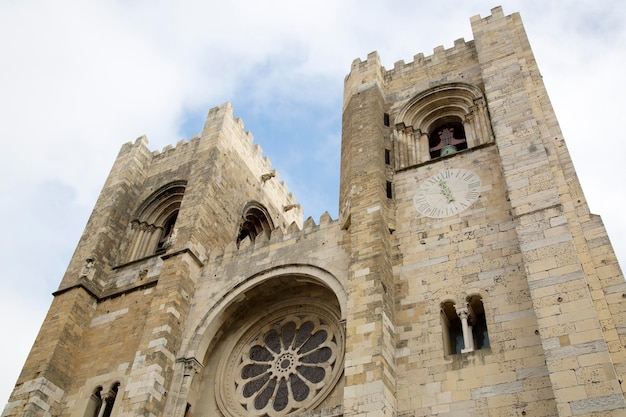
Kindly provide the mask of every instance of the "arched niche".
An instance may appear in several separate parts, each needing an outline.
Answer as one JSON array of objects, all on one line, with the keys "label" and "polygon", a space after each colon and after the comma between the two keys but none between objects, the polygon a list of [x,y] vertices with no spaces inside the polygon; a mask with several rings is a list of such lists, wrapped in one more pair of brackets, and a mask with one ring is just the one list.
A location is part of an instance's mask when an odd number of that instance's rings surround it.
[{"label": "arched niche", "polygon": [[252,201],[247,203],[243,210],[242,216],[239,222],[236,241],[237,248],[243,240],[248,238],[253,244],[258,236],[263,236],[268,239],[269,239],[271,232],[274,228],[273,222],[267,209],[260,203],[256,201]]},{"label": "arched niche", "polygon": [[463,83],[450,83],[431,88],[418,94],[406,103],[396,116],[395,127],[391,137],[394,142],[395,158],[395,168],[400,169],[419,164],[444,155],[445,139],[449,149],[454,149],[450,153],[477,146],[481,144],[493,141],[493,134],[483,93],[478,87]]},{"label": "arched niche", "polygon": [[138,259],[158,253],[166,252],[167,247],[172,245],[175,238],[175,226],[186,185],[186,181],[176,181],[162,187],[148,197],[140,206],[130,224],[128,236],[128,247],[125,257],[126,262]]}]

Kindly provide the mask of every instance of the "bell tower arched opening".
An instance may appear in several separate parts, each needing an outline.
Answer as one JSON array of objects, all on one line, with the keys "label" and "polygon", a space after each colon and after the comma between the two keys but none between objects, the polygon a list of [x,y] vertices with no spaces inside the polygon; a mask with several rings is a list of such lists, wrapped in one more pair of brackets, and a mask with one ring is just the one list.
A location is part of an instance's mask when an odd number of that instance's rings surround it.
[{"label": "bell tower arched opening", "polygon": [[489,142],[493,142],[493,134],[483,93],[478,87],[463,83],[451,83],[434,87],[418,94],[406,103],[396,116],[392,139],[394,143],[394,168],[397,170],[420,164],[436,158],[442,157]]}]

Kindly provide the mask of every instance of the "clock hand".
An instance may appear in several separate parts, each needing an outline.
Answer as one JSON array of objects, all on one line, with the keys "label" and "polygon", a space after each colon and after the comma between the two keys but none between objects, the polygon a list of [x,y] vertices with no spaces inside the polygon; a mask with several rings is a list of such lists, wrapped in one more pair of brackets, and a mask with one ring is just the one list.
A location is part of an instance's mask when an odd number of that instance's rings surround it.
[{"label": "clock hand", "polygon": [[447,198],[448,202],[449,203],[450,203],[454,200],[454,196],[453,196],[451,191],[447,185],[444,179],[439,179],[439,185],[441,188],[443,195]]}]

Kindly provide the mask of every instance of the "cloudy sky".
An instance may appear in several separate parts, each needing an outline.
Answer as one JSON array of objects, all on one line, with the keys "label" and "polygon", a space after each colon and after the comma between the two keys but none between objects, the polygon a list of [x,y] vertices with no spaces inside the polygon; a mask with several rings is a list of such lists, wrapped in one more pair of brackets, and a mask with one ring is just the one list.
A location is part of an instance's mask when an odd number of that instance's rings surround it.
[{"label": "cloudy sky", "polygon": [[[317,223],[324,210],[337,217],[342,85],[353,59],[377,49],[386,68],[399,60],[410,62],[419,51],[429,56],[438,44],[449,48],[457,38],[472,39],[469,18],[474,15],[488,16],[494,4],[477,0],[411,0],[223,1],[74,1],[0,0],[0,191],[3,196],[0,213],[4,226],[1,247],[0,333],[4,341],[0,358],[0,404],[6,401],[104,181],[121,145],[146,133],[152,149],[157,150],[200,132],[208,109],[229,101],[296,197]],[[626,57],[626,2],[611,0],[501,0],[505,14],[520,12],[592,211],[602,215],[623,266],[626,260],[625,138],[621,135],[626,84],[623,80]]]}]

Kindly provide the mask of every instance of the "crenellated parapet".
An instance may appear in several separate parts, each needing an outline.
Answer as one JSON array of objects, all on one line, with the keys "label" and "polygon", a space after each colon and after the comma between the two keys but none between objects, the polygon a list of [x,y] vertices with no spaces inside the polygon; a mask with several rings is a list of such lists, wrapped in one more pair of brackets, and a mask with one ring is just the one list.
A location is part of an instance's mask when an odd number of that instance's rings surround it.
[{"label": "crenellated parapet", "polygon": [[386,80],[391,80],[404,76],[408,73],[416,71],[425,71],[434,66],[444,64],[451,67],[456,59],[464,59],[469,55],[474,55],[474,40],[466,42],[462,37],[454,41],[453,47],[447,49],[442,45],[435,47],[432,54],[426,56],[422,53],[414,54],[413,61],[406,63],[402,60],[396,61],[392,69],[385,71]]},{"label": "crenellated parapet", "polygon": [[480,69],[476,60],[476,52],[473,40],[467,41],[461,38],[455,41],[453,47],[447,49],[442,46],[435,47],[431,55],[425,55],[421,53],[414,55],[413,61],[407,63],[403,60],[396,61],[393,68],[388,70],[381,64],[380,58],[377,52],[370,53],[365,61],[357,58],[353,61],[350,73],[345,79],[344,109],[349,97],[375,83],[379,85],[388,99],[393,102],[406,99],[420,91],[441,84],[452,82],[468,82],[480,84]]},{"label": "crenellated parapet", "polygon": [[198,146],[201,137],[198,133],[188,140],[184,138],[179,140],[175,145],[166,145],[160,150],[150,150],[148,137],[144,135],[139,137],[133,142],[128,142],[123,145],[122,146],[118,155],[118,159],[125,156],[142,154],[144,157],[148,157],[152,161],[176,157],[181,157],[185,158],[188,153],[193,152],[194,148]]},{"label": "crenellated parapet", "polygon": [[308,217],[301,228],[296,222],[293,222],[285,229],[278,227],[272,230],[269,237],[262,235],[257,236],[253,242],[248,236],[240,242],[232,242],[226,246],[213,248],[209,256],[209,263],[218,262],[217,263],[235,261],[241,256],[248,257],[252,257],[256,253],[274,249],[278,246],[293,247],[299,240],[313,240],[318,236],[323,235],[328,232],[328,229],[335,227],[339,231],[339,221],[332,219],[327,211],[320,218],[317,225],[312,217]]},{"label": "crenellated parapet", "polygon": [[175,146],[173,145],[168,145],[163,147],[161,151],[156,150],[152,151],[152,155],[155,160],[161,158],[165,158],[185,156],[186,153],[193,151],[194,148],[198,146],[201,137],[198,133],[189,140],[183,138],[177,142]]}]

